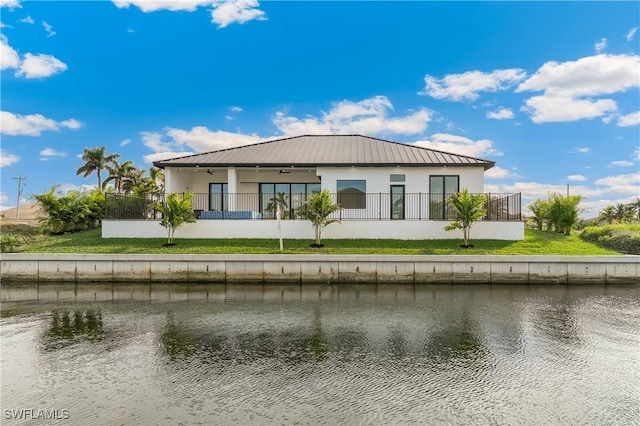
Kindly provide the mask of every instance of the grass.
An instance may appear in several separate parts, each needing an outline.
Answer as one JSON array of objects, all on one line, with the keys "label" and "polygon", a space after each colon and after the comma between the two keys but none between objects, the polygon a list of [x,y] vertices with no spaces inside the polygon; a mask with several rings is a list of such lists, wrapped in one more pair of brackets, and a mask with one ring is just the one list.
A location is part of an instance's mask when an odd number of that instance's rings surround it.
[{"label": "grass", "polygon": [[[530,229],[526,229],[524,241],[480,240],[471,240],[475,248],[465,249],[459,247],[461,240],[357,240],[350,239],[323,240],[325,247],[319,250],[309,247],[311,240],[284,240],[285,253],[294,254],[365,254],[464,255],[619,255],[620,253],[580,239],[576,234],[568,236],[556,233]],[[266,254],[278,253],[278,239],[176,239],[177,246],[163,247],[166,239],[119,238],[109,239],[102,239],[100,229],[65,235],[43,237],[22,247],[24,253],[70,253],[89,254],[102,253],[125,254]]]}]

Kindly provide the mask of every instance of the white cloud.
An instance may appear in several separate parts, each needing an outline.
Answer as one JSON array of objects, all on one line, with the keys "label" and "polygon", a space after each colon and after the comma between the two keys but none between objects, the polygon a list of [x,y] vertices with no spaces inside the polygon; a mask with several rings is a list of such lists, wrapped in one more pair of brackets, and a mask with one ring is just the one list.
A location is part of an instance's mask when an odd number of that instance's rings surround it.
[{"label": "white cloud", "polygon": [[121,141],[119,145],[122,147],[128,145],[130,142],[131,144],[131,139],[125,139]]},{"label": "white cloud", "polygon": [[622,160],[618,160],[620,161],[613,161],[609,163],[609,166],[612,167],[629,167],[634,165],[634,163],[630,161]]},{"label": "white cloud", "polygon": [[600,41],[595,43],[594,47],[597,53],[600,53],[606,49],[607,45],[607,40],[606,38],[602,38]]},{"label": "white cloud", "polygon": [[640,56],[634,55],[615,55],[603,54],[582,58],[576,61],[571,61],[560,63],[553,61],[547,62],[533,75],[518,86],[515,92],[532,91],[543,91],[548,95],[568,97],[592,96],[620,92],[640,85],[638,74],[640,70]]},{"label": "white cloud", "polygon": [[0,8],[5,7],[9,8],[10,9],[17,8],[21,8],[20,0],[0,0]]},{"label": "white cloud", "polygon": [[576,121],[582,119],[589,119],[601,116],[609,112],[617,110],[617,106],[616,102],[610,99],[602,99],[594,101],[590,100],[565,97],[543,95],[529,98],[525,101],[526,106],[521,109],[532,114],[531,120],[535,123]]},{"label": "white cloud", "polygon": [[[530,98],[526,101],[527,107],[523,109],[532,113],[532,121],[537,123],[563,121],[572,121],[597,117],[616,110],[617,106],[614,100],[608,99],[593,100],[594,96],[617,93],[640,86],[638,75],[640,71],[640,56],[634,55],[618,55],[600,54],[562,63],[551,61],[546,63],[533,75],[518,86],[515,92],[532,91],[544,91],[543,95]],[[589,96],[591,99],[576,99]]]},{"label": "white cloud", "polygon": [[186,130],[171,128],[167,130],[167,135],[172,138],[178,146],[187,146],[198,152],[204,152],[241,146],[256,143],[262,140],[258,135],[249,135],[220,131],[212,131],[203,126],[196,126],[190,130]]},{"label": "white cloud", "polygon": [[195,154],[194,152],[174,152],[167,151],[163,152],[159,152],[151,154],[146,155],[142,156],[145,163],[152,163],[158,161],[185,156]]},{"label": "white cloud", "polygon": [[34,55],[30,53],[26,53],[18,71],[16,73],[17,77],[23,75],[27,78],[38,78],[47,77],[54,74],[63,72],[67,69],[67,65],[51,55],[39,54]]},{"label": "white cloud", "polygon": [[71,192],[87,193],[96,189],[97,185],[84,184],[79,186],[74,184],[62,184],[57,187],[56,193],[63,195],[65,195]]},{"label": "white cloud", "polygon": [[231,112],[236,113],[242,112],[244,110],[241,107],[237,106],[232,106],[230,109]]},{"label": "white cloud", "polygon": [[590,148],[586,147],[579,147],[574,149],[573,149],[570,151],[567,152],[571,154],[578,153],[585,154],[590,152]]},{"label": "white cloud", "polygon": [[7,202],[8,201],[8,197],[4,192],[0,192],[0,203],[3,204]]},{"label": "white cloud", "polygon": [[52,157],[57,156],[64,157],[68,154],[63,152],[57,151],[55,149],[46,147],[46,148],[42,149],[39,153],[43,160],[48,160],[48,157]]},{"label": "white cloud", "polygon": [[401,117],[389,117],[389,112],[393,110],[393,106],[386,96],[378,96],[357,102],[346,100],[333,104],[331,110],[320,118],[309,116],[301,119],[296,117],[288,116],[282,111],[278,112],[273,119],[274,125],[286,136],[293,136],[307,134],[368,134],[387,133],[408,135],[421,133],[426,130],[428,124],[431,119],[431,112],[424,108]]},{"label": "white cloud", "polygon": [[130,33],[135,33],[135,29],[134,31],[131,27],[128,27],[125,31],[125,32]]},{"label": "white cloud", "polygon": [[212,22],[218,25],[218,28],[223,28],[231,24],[236,23],[241,24],[253,20],[266,20],[265,12],[259,9],[259,2],[256,0],[112,0],[115,5],[119,8],[127,8],[130,6],[136,6],[145,13],[154,12],[159,10],[180,11],[194,12],[198,7],[208,6],[212,6],[211,15]]},{"label": "white cloud", "polygon": [[163,134],[156,132],[141,132],[140,134],[142,138],[143,144],[155,152],[170,151],[173,149],[171,142],[163,142],[162,140]]},{"label": "white cloud", "polygon": [[0,115],[1,133],[6,135],[35,136],[39,136],[44,131],[57,131],[62,127],[66,127],[72,129],[78,129],[80,122],[74,119],[66,120],[61,122],[57,122],[53,119],[47,118],[40,114],[33,114],[24,116],[6,111],[0,111]]},{"label": "white cloud", "polygon": [[[256,135],[249,135],[220,131],[212,131],[202,126],[197,126],[189,130],[170,128],[165,129],[165,133],[153,132],[141,132],[143,144],[155,152],[144,156],[144,162],[150,162],[197,153],[229,148],[246,145],[259,142],[265,140]],[[184,150],[186,147],[188,151]]]},{"label": "white cloud", "polygon": [[59,122],[60,126],[66,127],[73,130],[80,129],[78,128],[82,127],[82,123],[80,121],[73,119],[70,119]]},{"label": "white cloud", "polygon": [[211,13],[212,22],[217,24],[219,28],[223,28],[233,23],[237,23],[241,24],[253,20],[266,20],[265,12],[257,8],[260,3],[256,0],[228,0],[216,2],[216,6]]},{"label": "white cloud", "polygon": [[606,187],[605,191],[609,191],[622,194],[640,194],[640,173],[633,173],[621,175],[610,176],[596,180],[594,184]]},{"label": "white cloud", "polygon": [[628,41],[632,41],[637,31],[638,31],[638,27],[632,27],[628,32],[626,36],[626,40]]},{"label": "white cloud", "polygon": [[617,125],[621,127],[625,127],[634,126],[640,124],[640,111],[636,112],[621,116],[618,118]]},{"label": "white cloud", "polygon": [[479,92],[495,92],[500,90],[504,90],[521,81],[526,77],[526,73],[521,69],[500,69],[489,73],[485,73],[477,70],[473,71],[469,71],[462,74],[450,74],[441,79],[439,79],[427,74],[424,78],[426,86],[419,94],[424,95],[428,95],[437,99],[447,99],[455,101],[469,100],[473,101],[479,97]]},{"label": "white cloud", "polygon": [[20,22],[29,24],[33,24],[36,22],[29,16],[26,17],[20,20]]},{"label": "white cloud", "polygon": [[45,21],[44,20],[40,22],[47,33],[47,37],[51,37],[56,35],[56,33],[57,32],[53,31],[53,27]]},{"label": "white cloud", "polygon": [[9,46],[7,37],[1,34],[0,35],[0,69],[5,70],[3,69],[17,68],[20,63],[19,54],[10,46]]},{"label": "white cloud", "polygon": [[511,109],[506,108],[504,107],[500,107],[495,111],[491,112],[487,112],[486,117],[490,119],[495,119],[499,120],[506,119],[510,119],[514,118],[514,114]]},{"label": "white cloud", "polygon": [[187,11],[191,12],[196,10],[199,7],[214,4],[215,0],[113,0],[113,3],[119,8],[128,8],[132,5],[137,7],[142,11],[146,13],[160,10],[179,11]]},{"label": "white cloud", "polygon": [[10,153],[2,149],[0,149],[0,168],[3,167],[9,166],[19,161],[20,157]]},{"label": "white cloud", "polygon": [[574,175],[571,175],[567,176],[566,180],[574,182],[583,182],[588,180],[585,176],[578,174]]},{"label": "white cloud", "polygon": [[[433,134],[431,140],[417,141],[414,145],[421,147],[463,155],[475,157],[492,156],[500,156],[504,154],[494,147],[492,141],[487,139],[479,140],[475,141],[465,137],[447,134]],[[493,172],[498,174],[500,172]]]},{"label": "white cloud", "polygon": [[484,174],[485,178],[492,179],[502,179],[515,178],[520,177],[518,174],[510,172],[510,171],[497,166],[495,166],[488,170]]},{"label": "white cloud", "polygon": [[637,148],[634,152],[634,157],[635,155],[634,159],[637,161],[640,161],[640,148]]}]

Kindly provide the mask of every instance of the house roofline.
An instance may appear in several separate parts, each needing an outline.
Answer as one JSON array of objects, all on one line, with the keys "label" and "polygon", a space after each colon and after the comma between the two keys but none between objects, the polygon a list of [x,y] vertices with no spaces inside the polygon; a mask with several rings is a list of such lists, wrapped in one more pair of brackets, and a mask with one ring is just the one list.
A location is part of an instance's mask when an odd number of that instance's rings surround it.
[{"label": "house roofline", "polygon": [[[166,162],[210,154],[236,150],[250,147],[299,138],[310,137],[322,137],[343,136],[362,137],[380,141],[390,143],[447,155],[453,155],[464,158],[490,163],[489,167],[484,166],[486,171],[494,166],[496,162],[476,157],[417,146],[413,144],[393,141],[375,137],[358,134],[306,134],[270,140],[228,148],[166,159],[153,162],[154,167],[163,168],[167,166],[174,166]],[[386,164],[371,164],[363,163],[360,165],[365,165],[371,167],[386,167],[390,165]],[[326,166],[344,167],[345,166],[335,163],[331,163]],[[225,165],[218,162],[217,166],[234,166],[238,164]],[[213,167],[215,165],[202,163],[203,166]],[[179,167],[195,167],[195,165],[191,166],[183,165],[179,165]],[[300,167],[310,167],[313,165],[302,165],[301,163]],[[471,164],[465,166],[478,166],[478,164]],[[403,163],[393,163],[392,166],[395,166]],[[425,167],[422,165],[410,165],[412,166]],[[451,167],[451,164],[446,165]],[[348,164],[350,167],[352,164]]]},{"label": "house roofline", "polygon": [[445,163],[416,164],[414,163],[315,163],[311,164],[299,163],[294,164],[290,163],[209,163],[187,164],[161,164],[154,162],[154,166],[163,169],[167,167],[180,168],[205,168],[228,167],[255,168],[283,168],[292,169],[301,168],[334,167],[346,168],[357,167],[365,167],[380,168],[384,167],[395,168],[399,167],[416,168],[433,168],[478,167],[482,166],[485,171],[495,166],[495,162],[486,160],[484,164],[478,163],[474,164],[466,163],[457,164]]}]

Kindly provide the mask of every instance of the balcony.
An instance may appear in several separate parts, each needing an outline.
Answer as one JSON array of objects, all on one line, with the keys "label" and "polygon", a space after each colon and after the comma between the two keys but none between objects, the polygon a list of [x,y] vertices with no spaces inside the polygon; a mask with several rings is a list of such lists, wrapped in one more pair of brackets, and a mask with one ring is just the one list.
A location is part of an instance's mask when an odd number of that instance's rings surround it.
[{"label": "balcony", "polygon": [[[455,211],[446,200],[453,194],[408,193],[404,194],[376,193],[331,194],[333,201],[343,206],[343,210],[337,212],[330,217],[346,221],[353,220],[364,221],[405,220],[413,221],[420,220],[439,220],[448,221],[455,220]],[[273,194],[242,193],[234,194],[219,194],[197,193],[193,195],[193,207],[197,220],[275,220],[275,212],[272,207]],[[110,220],[156,220],[161,218],[161,214],[154,208],[155,202],[164,203],[164,196],[135,197],[131,195],[113,194],[106,194],[105,219]],[[485,221],[521,221],[521,193],[484,193]],[[307,196],[306,194],[291,194],[287,197],[288,205],[283,214],[283,220],[302,220],[298,214]]]}]

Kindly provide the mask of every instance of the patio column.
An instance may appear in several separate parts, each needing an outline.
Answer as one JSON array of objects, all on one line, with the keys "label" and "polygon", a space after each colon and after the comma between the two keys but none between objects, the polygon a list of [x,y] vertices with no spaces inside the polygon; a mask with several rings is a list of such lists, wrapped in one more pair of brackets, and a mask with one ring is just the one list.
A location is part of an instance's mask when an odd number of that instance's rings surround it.
[{"label": "patio column", "polygon": [[165,193],[169,193],[172,191],[172,187],[171,182],[172,184],[172,178],[171,176],[172,172],[172,168],[170,167],[166,167],[164,171],[165,179]]},{"label": "patio column", "polygon": [[227,176],[228,190],[229,195],[228,200],[228,211],[237,211],[236,205],[238,189],[238,181],[237,172],[235,167],[228,167],[227,170],[228,178]]}]

